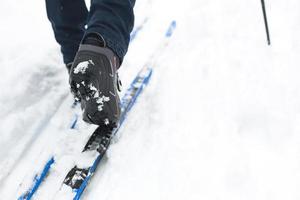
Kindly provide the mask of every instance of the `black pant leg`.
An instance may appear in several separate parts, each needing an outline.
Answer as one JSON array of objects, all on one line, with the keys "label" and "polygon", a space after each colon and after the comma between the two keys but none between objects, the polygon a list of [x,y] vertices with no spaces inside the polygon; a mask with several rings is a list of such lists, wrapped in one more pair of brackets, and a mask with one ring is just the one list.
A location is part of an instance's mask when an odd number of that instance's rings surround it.
[{"label": "black pant leg", "polygon": [[56,41],[61,45],[61,50],[63,55],[64,61],[67,64],[73,61],[74,58],[85,31],[85,26],[87,21],[88,15],[88,11],[85,4],[84,0],[46,0],[47,15],[52,25],[55,36]]},{"label": "black pant leg", "polygon": [[130,34],[133,28],[134,22],[134,17],[133,8],[136,0],[91,0],[91,5],[89,17],[88,22],[88,27],[86,33],[90,33],[95,32],[101,35],[106,40],[107,46],[113,50],[117,54],[121,61],[125,55],[127,51],[129,43],[130,38]]}]

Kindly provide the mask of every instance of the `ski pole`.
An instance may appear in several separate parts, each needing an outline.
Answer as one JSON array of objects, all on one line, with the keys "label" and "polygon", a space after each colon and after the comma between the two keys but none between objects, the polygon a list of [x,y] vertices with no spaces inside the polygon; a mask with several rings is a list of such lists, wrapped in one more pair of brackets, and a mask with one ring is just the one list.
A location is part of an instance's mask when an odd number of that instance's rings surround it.
[{"label": "ski pole", "polygon": [[266,13],[265,4],[264,0],[261,0],[262,7],[264,19],[265,26],[267,37],[267,41],[269,46],[271,44],[269,31],[267,17]]}]

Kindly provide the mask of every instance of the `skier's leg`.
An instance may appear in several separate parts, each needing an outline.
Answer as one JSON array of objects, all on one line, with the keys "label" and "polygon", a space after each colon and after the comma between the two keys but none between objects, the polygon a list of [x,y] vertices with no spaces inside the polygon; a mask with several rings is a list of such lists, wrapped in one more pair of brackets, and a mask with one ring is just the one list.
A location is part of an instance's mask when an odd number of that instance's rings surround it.
[{"label": "skier's leg", "polygon": [[118,123],[120,116],[120,100],[118,94],[118,80],[117,71],[127,50],[134,21],[133,8],[135,0],[92,0],[90,10],[87,30],[81,45],[72,65],[70,76],[70,83],[72,91],[81,102],[81,106],[83,110],[83,119],[87,122],[100,125],[110,125],[114,126]]},{"label": "skier's leg", "polygon": [[88,11],[85,4],[84,0],[46,0],[47,15],[52,25],[55,36],[56,41],[61,45],[61,49],[63,56],[65,65],[66,64],[73,62],[75,56],[85,31],[85,27],[88,15]]},{"label": "skier's leg", "polygon": [[88,22],[88,27],[86,33],[87,36],[90,33],[97,33],[101,35],[104,39],[108,47],[114,51],[120,59],[122,61],[127,51],[129,43],[130,37],[130,32],[132,31],[134,23],[134,17],[133,8],[136,0],[91,0],[91,5]]}]

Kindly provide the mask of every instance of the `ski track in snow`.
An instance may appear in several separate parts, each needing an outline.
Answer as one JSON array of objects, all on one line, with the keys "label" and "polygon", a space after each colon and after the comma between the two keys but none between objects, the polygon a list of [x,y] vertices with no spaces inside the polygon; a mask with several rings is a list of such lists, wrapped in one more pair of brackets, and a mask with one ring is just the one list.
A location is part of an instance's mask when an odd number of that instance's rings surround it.
[{"label": "ski track in snow", "polygon": [[[151,63],[154,67],[152,80],[127,118],[117,142],[111,145],[106,158],[99,168],[84,194],[83,199],[107,199],[111,200],[128,199],[168,199],[182,199],[197,200],[201,199],[256,200],[298,200],[300,196],[300,161],[299,157],[300,147],[300,84],[299,73],[300,31],[299,20],[300,2],[296,0],[275,1],[266,1],[266,5],[270,28],[272,46],[267,46],[266,41],[260,1],[239,2],[235,1],[208,0],[204,1],[193,0],[183,3],[177,0],[136,2],[136,25],[148,16],[147,23],[130,47],[120,72],[124,88],[128,86],[137,72],[156,49],[168,23],[175,19],[178,25],[168,50]],[[77,156],[94,128],[79,121],[77,129],[73,130],[68,129],[73,112],[81,112],[70,108],[72,101],[71,96],[65,97],[68,92],[67,75],[63,65],[44,11],[43,3],[36,0],[32,4],[9,1],[2,2],[0,10],[1,16],[11,16],[0,18],[5,27],[21,20],[20,29],[28,20],[38,33],[32,36],[32,29],[24,29],[22,41],[15,32],[17,28],[6,29],[1,32],[0,64],[3,77],[0,81],[0,187],[0,199],[15,199],[30,186],[35,173],[40,170],[48,158],[54,154],[57,160],[47,180],[41,187],[34,199],[51,199],[60,186],[56,182],[62,182],[67,172],[73,165],[72,160]],[[42,133],[34,132],[45,120],[49,122]],[[71,199],[66,196],[66,187],[54,199]],[[9,169],[12,165],[15,169],[9,174]],[[7,12],[14,7],[16,12]],[[8,42],[7,38],[15,38]],[[24,158],[16,164],[20,157]],[[45,50],[36,52],[40,48]]]}]

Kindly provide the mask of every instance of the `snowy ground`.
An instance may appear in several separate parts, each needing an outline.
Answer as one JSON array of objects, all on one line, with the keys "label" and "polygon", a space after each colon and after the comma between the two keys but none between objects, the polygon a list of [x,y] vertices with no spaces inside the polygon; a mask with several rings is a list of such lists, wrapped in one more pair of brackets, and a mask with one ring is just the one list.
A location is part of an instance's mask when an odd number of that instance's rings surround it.
[{"label": "snowy ground", "polygon": [[[260,1],[208,0],[190,0],[184,3],[178,0],[150,0],[136,2],[136,26],[148,18],[147,22],[131,46],[120,72],[121,77],[126,88],[140,67],[145,63],[157,46],[169,22],[175,18],[178,25],[168,50],[157,58],[152,81],[135,106],[121,130],[122,136],[118,142],[111,146],[108,159],[95,176],[86,191],[83,199],[146,199],[151,199],[262,200],[300,200],[300,78],[299,59],[300,47],[300,2],[296,0],[278,1],[280,0],[266,1],[272,42],[272,46],[267,46],[261,9]],[[87,138],[93,128],[80,122],[77,130],[68,130],[73,111],[70,107],[72,100],[68,94],[67,73],[63,66],[58,47],[55,43],[46,15],[43,1],[33,0],[23,2],[14,0],[2,2],[0,9],[1,34],[0,63],[1,67],[0,92],[0,191],[1,199],[16,199],[30,182],[33,176],[53,153],[64,156],[58,157],[63,161],[70,159],[81,147],[71,146],[83,144],[78,138]],[[55,182],[63,178],[69,166],[56,164],[49,181],[43,185],[35,199],[48,199],[59,186]]]}]

